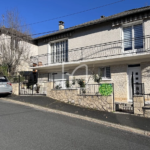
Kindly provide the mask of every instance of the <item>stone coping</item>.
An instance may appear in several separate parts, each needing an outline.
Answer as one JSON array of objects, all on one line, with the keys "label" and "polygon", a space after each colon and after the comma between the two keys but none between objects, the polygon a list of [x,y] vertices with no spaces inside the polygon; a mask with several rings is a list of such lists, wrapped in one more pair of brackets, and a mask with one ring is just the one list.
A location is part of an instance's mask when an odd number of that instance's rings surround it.
[{"label": "stone coping", "polygon": [[[104,96],[102,95],[96,95],[92,94],[94,95],[90,94],[92,95],[88,94],[84,95],[85,94],[78,94],[78,96],[95,96],[99,97],[100,96]],[[113,95],[109,95],[107,96],[111,96]]]},{"label": "stone coping", "polygon": [[52,89],[53,91],[57,91],[68,90],[79,90],[77,89]]},{"label": "stone coping", "polygon": [[150,105],[142,107],[142,109],[150,109]]}]

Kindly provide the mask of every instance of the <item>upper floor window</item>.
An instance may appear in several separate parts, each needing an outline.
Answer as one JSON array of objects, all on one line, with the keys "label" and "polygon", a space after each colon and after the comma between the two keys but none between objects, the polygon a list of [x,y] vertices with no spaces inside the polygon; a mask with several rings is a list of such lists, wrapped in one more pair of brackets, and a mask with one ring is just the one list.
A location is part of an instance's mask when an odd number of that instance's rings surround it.
[{"label": "upper floor window", "polygon": [[53,43],[51,43],[51,59],[52,63],[63,62],[67,62],[68,60],[68,41],[66,40],[62,41]]},{"label": "upper floor window", "polygon": [[142,24],[138,24],[140,25],[135,25],[128,27],[123,28],[124,45],[124,49],[125,51],[130,50],[143,48],[143,28]]}]

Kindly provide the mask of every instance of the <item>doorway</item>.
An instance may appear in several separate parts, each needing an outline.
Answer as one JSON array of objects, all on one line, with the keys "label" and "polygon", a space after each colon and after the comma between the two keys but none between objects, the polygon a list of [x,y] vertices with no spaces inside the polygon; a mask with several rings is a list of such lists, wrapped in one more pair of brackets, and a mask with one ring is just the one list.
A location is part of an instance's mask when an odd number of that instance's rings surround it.
[{"label": "doorway", "polygon": [[[129,91],[128,98],[128,102],[132,102],[133,100],[132,101],[133,97],[133,93],[132,88],[135,90],[138,90],[136,88],[139,88],[139,86],[137,87],[136,84],[141,83],[141,69],[140,65],[129,65],[128,68],[128,87]],[[132,85],[132,82],[134,84]],[[131,87],[133,86],[134,86],[135,87]]]}]

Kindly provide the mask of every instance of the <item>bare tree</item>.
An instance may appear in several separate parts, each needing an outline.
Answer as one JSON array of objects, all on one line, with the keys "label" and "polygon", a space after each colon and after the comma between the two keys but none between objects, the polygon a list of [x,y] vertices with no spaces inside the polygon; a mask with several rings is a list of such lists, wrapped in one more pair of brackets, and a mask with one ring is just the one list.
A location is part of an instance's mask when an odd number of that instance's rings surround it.
[{"label": "bare tree", "polygon": [[19,66],[22,66],[24,62],[25,63],[29,63],[30,51],[30,42],[31,38],[29,35],[29,29],[26,25],[22,25],[23,23],[20,18],[19,14],[17,10],[10,10],[12,11],[7,11],[5,15],[4,14],[2,20],[0,23],[0,66],[1,64],[0,71],[3,73],[7,68],[8,73],[10,76],[15,75],[16,72],[19,72]]}]

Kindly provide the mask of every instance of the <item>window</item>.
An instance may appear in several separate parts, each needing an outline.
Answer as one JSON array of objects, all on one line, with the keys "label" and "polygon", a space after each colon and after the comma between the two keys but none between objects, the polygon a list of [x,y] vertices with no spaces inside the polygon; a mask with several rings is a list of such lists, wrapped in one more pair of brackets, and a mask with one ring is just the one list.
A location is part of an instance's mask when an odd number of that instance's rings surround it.
[{"label": "window", "polygon": [[51,53],[52,51],[51,55],[52,53],[51,59],[52,63],[61,62],[67,62],[68,60],[68,42],[66,39],[65,41],[55,42],[56,43],[51,43]]},{"label": "window", "polygon": [[0,82],[8,82],[7,78],[4,76],[2,77],[0,77]]},{"label": "window", "polygon": [[10,48],[13,50],[18,48],[18,39],[11,37]]},{"label": "window", "polygon": [[124,45],[124,50],[126,51],[130,50],[143,48],[143,29],[142,24],[138,24],[140,25],[135,25],[128,27],[123,28]]},{"label": "window", "polygon": [[102,78],[103,79],[110,79],[111,77],[110,67],[103,67],[105,68],[100,68],[100,75]]}]

